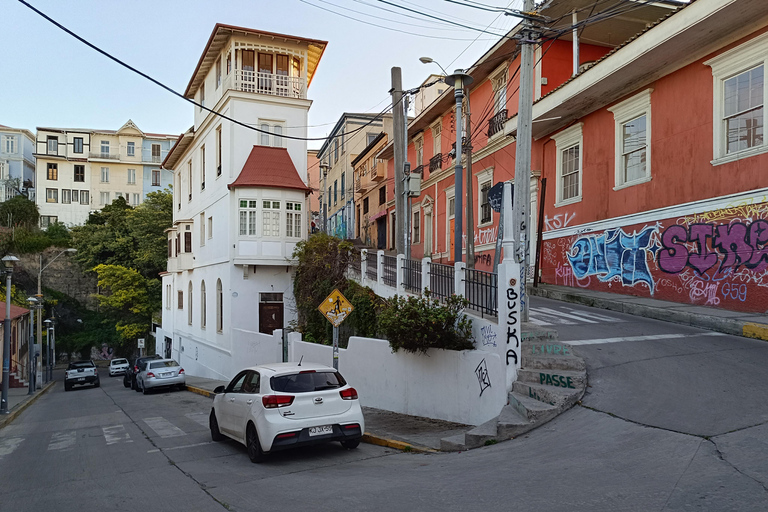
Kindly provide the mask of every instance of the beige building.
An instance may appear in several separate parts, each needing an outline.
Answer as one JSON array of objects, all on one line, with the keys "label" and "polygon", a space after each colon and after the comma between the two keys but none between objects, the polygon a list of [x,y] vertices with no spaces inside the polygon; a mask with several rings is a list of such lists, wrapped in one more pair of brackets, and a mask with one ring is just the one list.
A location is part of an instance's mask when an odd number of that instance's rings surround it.
[{"label": "beige building", "polygon": [[[356,210],[355,237],[360,239],[365,245],[379,249],[386,249],[387,223],[387,168],[386,161],[376,157],[377,153],[386,146],[389,141],[389,137],[386,132],[380,132],[363,150],[352,162],[354,173],[354,189]],[[394,184],[389,184],[392,189]]]}]

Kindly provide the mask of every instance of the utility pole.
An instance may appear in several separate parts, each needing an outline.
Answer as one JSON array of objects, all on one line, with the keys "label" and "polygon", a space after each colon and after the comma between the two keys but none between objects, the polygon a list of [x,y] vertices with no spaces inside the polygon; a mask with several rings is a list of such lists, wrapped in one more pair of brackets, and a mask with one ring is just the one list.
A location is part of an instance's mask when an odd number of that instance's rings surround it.
[{"label": "utility pole", "polygon": [[474,229],[475,225],[474,216],[473,186],[472,163],[472,134],[470,104],[470,95],[468,90],[466,97],[466,120],[467,160],[466,164],[467,176],[467,185],[466,189],[467,201],[467,259],[466,264],[467,268],[474,268],[475,261],[474,240]]},{"label": "utility pole", "polygon": [[403,226],[404,230],[404,249],[403,253],[407,259],[410,259],[411,251],[411,210],[410,187],[410,180],[411,168],[410,164],[407,160],[408,136],[408,119],[409,97],[406,91],[403,95],[403,119],[404,123],[403,128],[404,132],[403,145],[404,158],[403,171],[403,185],[404,196],[403,200],[404,206]]},{"label": "utility pole", "polygon": [[405,116],[401,104],[403,96],[401,68],[397,67],[391,67],[391,76],[392,89],[390,91],[392,98],[393,110],[394,164],[395,206],[395,248],[397,254],[404,254],[404,235],[404,173],[405,155],[404,150],[407,138],[405,131]]},{"label": "utility pole", "polygon": [[454,263],[462,261],[463,239],[462,235],[463,229],[463,177],[462,160],[463,152],[462,129],[462,106],[464,94],[464,87],[469,85],[474,81],[472,77],[461,70],[455,70],[454,74],[450,75],[445,78],[445,83],[450,86],[454,86],[454,95],[456,103],[456,139],[455,162],[455,189],[454,230]]},{"label": "utility pole", "polygon": [[[529,306],[526,291],[526,283],[529,252],[530,185],[531,160],[532,118],[533,84],[533,70],[534,46],[536,37],[530,18],[526,17],[522,22],[524,27],[518,42],[522,47],[521,52],[520,81],[516,154],[514,181],[513,232],[515,243],[515,261],[519,263],[521,268],[521,280],[520,309],[522,322],[528,321],[529,315]],[[530,13],[534,8],[534,0],[525,0],[523,12]]]}]

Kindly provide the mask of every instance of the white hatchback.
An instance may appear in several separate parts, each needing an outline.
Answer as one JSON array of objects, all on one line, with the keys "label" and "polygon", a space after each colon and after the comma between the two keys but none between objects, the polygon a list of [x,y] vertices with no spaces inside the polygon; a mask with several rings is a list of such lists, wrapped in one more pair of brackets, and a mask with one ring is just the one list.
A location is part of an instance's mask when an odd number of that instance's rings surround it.
[{"label": "white hatchback", "polygon": [[110,377],[121,374],[125,374],[128,368],[129,364],[128,360],[123,358],[115,358],[110,361],[109,372]]},{"label": "white hatchback", "polygon": [[353,449],[358,446],[364,431],[364,419],[356,390],[347,383],[338,371],[326,366],[310,363],[274,363],[247,368],[238,373],[228,385],[216,388],[209,424],[213,441],[221,441],[226,436],[246,446],[251,462],[262,462],[267,453],[294,447],[335,441],[339,441],[344,448]]}]

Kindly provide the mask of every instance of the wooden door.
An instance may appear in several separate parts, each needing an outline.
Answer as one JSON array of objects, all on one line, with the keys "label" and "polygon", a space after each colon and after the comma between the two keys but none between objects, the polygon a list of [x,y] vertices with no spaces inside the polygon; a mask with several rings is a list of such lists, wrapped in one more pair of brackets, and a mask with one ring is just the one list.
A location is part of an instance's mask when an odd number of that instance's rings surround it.
[{"label": "wooden door", "polygon": [[275,329],[283,329],[283,303],[273,302],[261,302],[259,305],[259,333],[272,334]]}]

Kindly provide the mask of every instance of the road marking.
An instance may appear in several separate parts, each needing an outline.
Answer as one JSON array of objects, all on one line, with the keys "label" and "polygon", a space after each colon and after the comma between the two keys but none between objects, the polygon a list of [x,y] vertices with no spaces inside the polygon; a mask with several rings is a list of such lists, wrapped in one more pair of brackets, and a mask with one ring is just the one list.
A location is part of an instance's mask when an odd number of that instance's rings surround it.
[{"label": "road marking", "polygon": [[168,451],[188,448],[209,445],[215,443],[211,441],[207,441],[209,442],[204,442],[187,445],[158,449],[147,450],[147,453],[167,452]]},{"label": "road marking", "polygon": [[0,459],[4,456],[9,455],[15,451],[25,438],[8,438],[0,440]]},{"label": "road marking", "polygon": [[155,417],[151,418],[146,418],[142,420],[162,438],[175,437],[187,435],[184,431],[177,427],[167,420],[161,417]]},{"label": "road marking", "polygon": [[582,317],[570,314],[560,311],[548,308],[536,308],[536,311],[556,316],[586,323],[597,323],[596,321],[587,319]]},{"label": "road marking", "polygon": [[107,445],[110,445],[118,443],[130,443],[134,441],[130,437],[129,433],[125,431],[124,425],[114,425],[116,426],[102,427],[103,434],[105,438]]},{"label": "road marking", "polygon": [[648,341],[666,339],[674,339],[704,336],[727,336],[727,334],[718,332],[710,332],[706,333],[684,334],[666,334],[624,337],[606,338],[598,339],[576,340],[560,340],[569,345],[582,345],[597,344],[612,343],[630,341]]},{"label": "road marking", "polygon": [[76,431],[70,431],[68,432],[54,432],[51,437],[51,440],[49,444],[47,449],[48,451],[55,450],[66,450],[71,448],[75,444],[76,440]]},{"label": "road marking", "polygon": [[539,312],[532,309],[529,313],[529,321],[535,324],[543,326],[552,325],[576,325],[576,322],[572,322],[572,321],[545,314],[540,314]]},{"label": "road marking", "polygon": [[564,307],[564,309],[572,313],[572,314],[589,318],[603,322],[621,322],[624,320],[617,318],[603,315],[589,311],[580,310]]},{"label": "road marking", "polygon": [[189,413],[184,416],[204,427],[209,428],[209,413],[203,412],[198,412],[196,413]]}]

